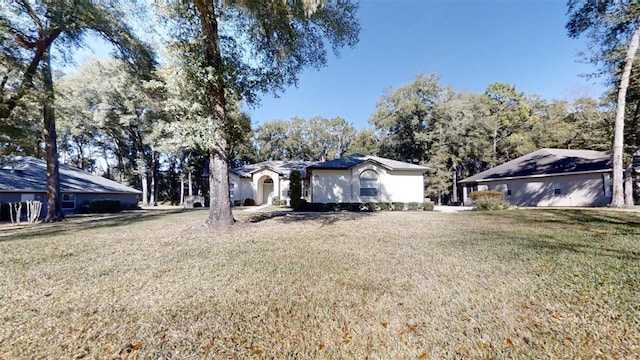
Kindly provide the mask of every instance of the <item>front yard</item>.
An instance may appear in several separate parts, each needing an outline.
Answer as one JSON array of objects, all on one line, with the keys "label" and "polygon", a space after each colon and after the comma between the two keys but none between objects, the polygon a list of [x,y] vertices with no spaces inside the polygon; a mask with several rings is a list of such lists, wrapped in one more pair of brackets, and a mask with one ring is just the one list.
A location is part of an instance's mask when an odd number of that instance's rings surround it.
[{"label": "front yard", "polygon": [[284,214],[271,218],[260,214],[235,213],[243,222],[233,227],[211,231],[201,227],[207,210],[142,212],[98,217],[74,217],[61,224],[0,230],[0,359],[47,358],[333,358],[423,359],[428,358],[640,358],[640,213],[599,210],[555,210],[533,209],[486,213],[470,212],[451,214],[419,212]]}]

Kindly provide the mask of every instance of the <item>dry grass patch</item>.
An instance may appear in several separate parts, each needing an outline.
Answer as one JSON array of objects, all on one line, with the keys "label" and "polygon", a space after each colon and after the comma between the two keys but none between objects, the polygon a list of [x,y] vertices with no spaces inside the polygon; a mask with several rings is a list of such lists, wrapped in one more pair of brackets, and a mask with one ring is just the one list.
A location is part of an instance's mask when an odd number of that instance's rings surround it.
[{"label": "dry grass patch", "polygon": [[639,290],[640,283],[640,218],[637,213],[535,210],[488,213],[326,213],[307,215],[282,213],[270,218],[257,214],[237,213],[244,222],[238,226],[211,231],[201,227],[206,210],[179,212],[151,212],[102,217],[76,217],[63,224],[0,231],[0,356],[7,358],[115,358],[132,357],[155,358],[402,358],[632,358],[640,356]]}]

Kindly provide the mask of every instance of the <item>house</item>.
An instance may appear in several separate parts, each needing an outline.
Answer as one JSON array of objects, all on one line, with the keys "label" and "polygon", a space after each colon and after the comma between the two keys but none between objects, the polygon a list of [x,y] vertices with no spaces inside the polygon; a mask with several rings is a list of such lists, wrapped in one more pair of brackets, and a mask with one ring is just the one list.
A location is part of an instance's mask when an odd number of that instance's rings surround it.
[{"label": "house", "polygon": [[[137,199],[140,191],[113,181],[61,163],[59,168],[62,209],[66,214],[81,210],[83,204],[89,200],[111,199],[120,201],[123,207],[137,207]],[[0,169],[0,203],[5,204],[11,202],[24,202],[30,200],[37,200],[43,202],[41,215],[46,214],[47,209],[46,184],[47,170],[45,161],[31,157],[14,157],[10,162],[3,165]]]},{"label": "house", "polygon": [[309,200],[309,183],[306,172],[306,168],[316,162],[300,161],[267,161],[259,163],[250,164],[235,168],[230,169],[229,178],[230,197],[232,202],[237,201],[243,201],[248,198],[254,199],[256,205],[271,204],[274,198],[286,200],[290,200],[289,187],[289,178],[292,171],[296,170],[301,172],[303,192],[303,198]]},{"label": "house", "polygon": [[355,203],[380,202],[424,202],[424,175],[430,168],[380,157],[355,154],[353,155],[315,164],[306,168],[309,176],[311,202],[326,203],[338,203],[342,202]]},{"label": "house", "polygon": [[291,171],[296,170],[300,171],[302,176],[302,198],[310,202],[326,203],[409,202],[424,202],[424,174],[430,169],[426,167],[374,156],[356,154],[323,162],[285,161],[267,161],[231,169],[229,177],[230,185],[230,193],[232,201],[253,198],[257,205],[270,204],[275,197],[285,200],[290,200],[289,188]]},{"label": "house", "polygon": [[493,190],[502,192],[509,203],[519,206],[601,206],[610,203],[612,194],[611,176],[612,172],[612,156],[610,152],[543,148],[462,180],[459,182],[463,187],[463,200],[465,204],[472,202],[469,196],[473,191],[486,190]]}]

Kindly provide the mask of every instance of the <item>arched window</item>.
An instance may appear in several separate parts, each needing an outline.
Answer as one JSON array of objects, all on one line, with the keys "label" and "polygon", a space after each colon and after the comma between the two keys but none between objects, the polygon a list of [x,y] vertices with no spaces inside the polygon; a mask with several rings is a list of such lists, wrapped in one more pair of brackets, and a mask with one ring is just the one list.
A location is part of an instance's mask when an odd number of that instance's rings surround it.
[{"label": "arched window", "polygon": [[360,175],[360,196],[364,196],[373,197],[378,196],[379,182],[379,176],[375,171],[371,170],[364,170]]}]

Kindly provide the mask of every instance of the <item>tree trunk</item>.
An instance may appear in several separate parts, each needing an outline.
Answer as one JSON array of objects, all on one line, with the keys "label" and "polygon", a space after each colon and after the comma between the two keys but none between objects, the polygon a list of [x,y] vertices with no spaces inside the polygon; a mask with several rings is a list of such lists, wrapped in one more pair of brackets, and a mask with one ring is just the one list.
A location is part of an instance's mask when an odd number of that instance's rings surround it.
[{"label": "tree trunk", "polygon": [[142,193],[142,206],[148,206],[149,204],[149,199],[147,177],[146,168],[141,167],[139,171],[139,175],[141,183]]},{"label": "tree trunk", "polygon": [[214,141],[214,145],[209,151],[210,155],[209,170],[210,203],[209,214],[206,224],[210,226],[230,225],[235,222],[231,213],[228,171],[228,163],[225,155],[227,150],[227,144],[224,134],[225,102],[225,84],[221,74],[223,65],[220,49],[220,43],[215,8],[216,2],[204,0],[193,0],[199,12],[204,40],[206,49],[205,54],[205,66],[212,69],[213,73],[207,82],[207,89],[206,103],[210,112],[209,121],[209,131]]},{"label": "tree trunk", "polygon": [[633,164],[630,162],[627,166],[624,175],[624,189],[625,207],[634,207],[634,201],[633,194],[634,196],[633,185]]},{"label": "tree trunk", "polygon": [[152,156],[151,189],[151,196],[150,205],[154,206],[158,205],[159,181],[158,157],[158,153],[156,151],[152,151]]},{"label": "tree trunk", "polygon": [[47,49],[42,60],[42,68],[44,85],[46,97],[43,104],[44,133],[47,168],[47,213],[44,222],[54,222],[64,220],[64,215],[62,211],[60,192],[59,165],[57,146],[57,139],[54,108],[54,92],[50,59],[50,49]]},{"label": "tree trunk", "polygon": [[640,23],[638,23],[635,28],[634,32],[629,43],[625,59],[624,68],[621,78],[618,94],[614,130],[613,159],[613,177],[612,175],[613,187],[611,207],[619,208],[625,206],[623,184],[623,159],[624,133],[624,120],[627,89],[628,89],[633,62],[640,43]]}]

